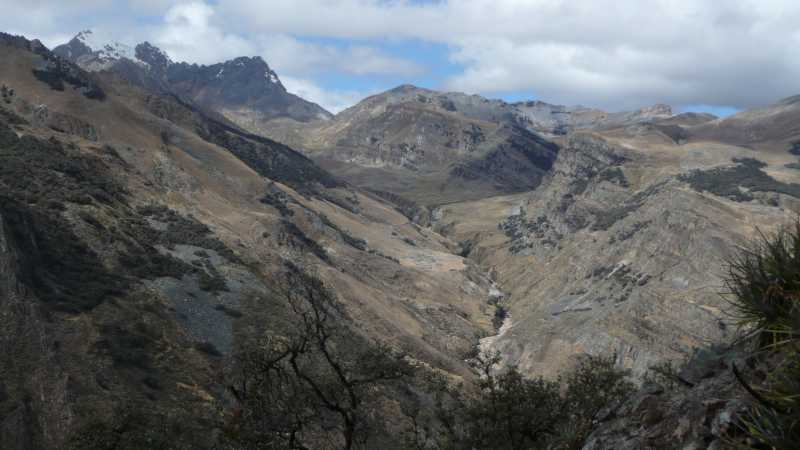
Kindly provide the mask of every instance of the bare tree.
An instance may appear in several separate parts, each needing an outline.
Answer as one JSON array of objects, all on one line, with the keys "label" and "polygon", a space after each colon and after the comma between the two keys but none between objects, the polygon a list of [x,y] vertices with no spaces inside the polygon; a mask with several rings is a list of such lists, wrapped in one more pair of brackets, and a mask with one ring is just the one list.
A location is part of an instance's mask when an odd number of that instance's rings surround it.
[{"label": "bare tree", "polygon": [[372,432],[371,413],[381,408],[379,392],[409,375],[411,370],[402,354],[383,345],[371,342],[354,332],[348,325],[351,321],[333,292],[318,278],[290,265],[275,292],[289,313],[292,329],[267,334],[258,344],[249,346],[240,353],[237,381],[229,387],[242,406],[231,434],[244,445],[254,448],[291,449],[320,448],[324,445],[349,450],[364,445]]}]

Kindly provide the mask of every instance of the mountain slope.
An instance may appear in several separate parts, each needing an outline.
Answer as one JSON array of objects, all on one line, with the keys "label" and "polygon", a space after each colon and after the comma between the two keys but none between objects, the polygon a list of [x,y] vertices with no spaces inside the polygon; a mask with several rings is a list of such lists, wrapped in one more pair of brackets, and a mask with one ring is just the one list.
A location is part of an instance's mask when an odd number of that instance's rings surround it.
[{"label": "mountain slope", "polygon": [[50,53],[38,43],[0,34],[0,58],[14,63],[0,65],[0,149],[4,163],[0,171],[0,321],[0,342],[16,351],[0,359],[0,443],[11,449],[64,448],[75,442],[114,440],[121,449],[165,444],[172,448],[213,448],[224,422],[237,409],[224,381],[243,345],[265,336],[292,312],[274,293],[275,280],[288,263],[308,268],[337,293],[349,318],[343,325],[367,339],[407,354],[410,361],[459,377],[470,375],[459,355],[471,348],[475,336],[490,333],[496,292],[491,281],[474,264],[450,251],[457,246],[433,231],[414,226],[400,212],[378,198],[336,180],[299,153],[273,141],[243,132],[172,95],[145,90],[110,72],[87,73]]},{"label": "mountain slope", "polygon": [[743,111],[726,118],[708,122],[693,127],[690,131],[693,139],[698,140],[710,140],[719,141],[735,145],[766,148],[779,151],[791,150],[800,134],[800,97],[796,96],[782,100],[776,104],[756,109]]},{"label": "mountain slope", "polygon": [[[507,361],[529,372],[554,374],[571,363],[570,355],[617,353],[620,363],[643,375],[651,365],[664,360],[679,360],[690,355],[695,347],[729,339],[732,332],[727,302],[721,295],[725,260],[736,247],[756,234],[790,222],[800,209],[800,172],[785,166],[796,158],[787,152],[773,152],[768,145],[748,148],[707,140],[692,141],[690,126],[687,142],[678,143],[660,133],[632,128],[570,133],[563,142],[553,169],[534,192],[443,206],[432,212],[434,227],[464,244],[472,258],[497,275],[498,284],[506,290],[509,318],[500,335],[485,342],[486,347],[501,351]],[[698,127],[713,126],[704,118]]]}]

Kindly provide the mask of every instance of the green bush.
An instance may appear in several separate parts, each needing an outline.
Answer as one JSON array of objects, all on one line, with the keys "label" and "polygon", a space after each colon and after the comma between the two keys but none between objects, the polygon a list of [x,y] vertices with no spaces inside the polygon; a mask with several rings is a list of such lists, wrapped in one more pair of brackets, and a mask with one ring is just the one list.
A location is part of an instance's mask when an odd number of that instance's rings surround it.
[{"label": "green bush", "polygon": [[420,407],[411,410],[411,424],[427,422],[440,424],[425,428],[414,426],[411,440],[416,448],[510,450],[545,449],[580,449],[603,415],[622,404],[633,391],[634,386],[628,379],[628,372],[615,367],[616,356],[602,357],[583,356],[579,360],[577,366],[554,381],[541,378],[526,378],[514,367],[498,370],[498,365],[501,359],[498,354],[486,355],[477,352],[469,359],[476,375],[474,384],[450,386],[443,379],[429,384],[434,400],[428,411]]},{"label": "green bush", "polygon": [[792,226],[784,228],[770,236],[763,235],[747,248],[742,249],[730,262],[727,284],[732,295],[731,301],[741,326],[753,329],[758,358],[766,369],[766,378],[760,386],[753,388],[735,371],[736,376],[756,401],[742,420],[742,426],[756,445],[750,448],[767,448],[779,450],[797,449],[800,442],[800,249],[800,220]]},{"label": "green bush", "polygon": [[753,328],[759,335],[759,341],[762,346],[770,346],[796,340],[800,335],[800,220],[791,228],[783,229],[773,236],[768,237],[762,235],[760,239],[741,251],[729,261],[729,271],[726,284],[732,296],[732,304],[737,318],[741,325]]}]

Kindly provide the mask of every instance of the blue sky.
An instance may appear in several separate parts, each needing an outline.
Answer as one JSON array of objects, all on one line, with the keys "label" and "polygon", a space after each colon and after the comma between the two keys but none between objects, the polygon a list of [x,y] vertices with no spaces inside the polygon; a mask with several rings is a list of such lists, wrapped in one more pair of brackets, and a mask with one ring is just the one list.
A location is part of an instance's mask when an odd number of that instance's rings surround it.
[{"label": "blue sky", "polygon": [[439,90],[453,90],[513,101],[536,99],[559,104],[592,106],[614,111],[634,109],[658,103],[672,104],[674,111],[702,111],[724,116],[744,108],[761,106],[800,92],[800,58],[795,57],[800,39],[800,2],[785,0],[740,0],[733,2],[706,0],[271,0],[95,0],[0,0],[0,29],[40,39],[52,47],[87,27],[132,45],[147,39],[168,52],[174,59],[208,64],[243,55],[263,57],[277,72],[287,88],[336,112],[372,94],[406,83]]}]

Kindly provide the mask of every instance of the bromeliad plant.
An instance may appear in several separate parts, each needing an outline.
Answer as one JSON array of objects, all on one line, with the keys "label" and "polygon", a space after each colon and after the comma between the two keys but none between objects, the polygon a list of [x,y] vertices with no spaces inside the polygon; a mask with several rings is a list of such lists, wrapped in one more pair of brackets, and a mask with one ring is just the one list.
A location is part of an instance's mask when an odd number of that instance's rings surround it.
[{"label": "bromeliad plant", "polygon": [[752,388],[743,380],[738,372],[734,372],[745,388],[758,400],[742,420],[743,428],[756,444],[753,448],[766,448],[778,450],[800,449],[800,220],[770,236],[762,235],[754,245],[741,251],[729,264],[728,286],[732,295],[732,303],[740,325],[753,330],[758,351],[768,358],[771,368],[763,385],[759,388]]},{"label": "bromeliad plant", "polygon": [[760,239],[748,248],[744,249],[729,262],[729,272],[726,284],[732,296],[732,302],[737,319],[743,327],[751,328],[758,336],[759,347],[776,349],[783,345],[796,342],[800,337],[800,220],[791,227],[784,228],[773,236],[761,235]]}]

